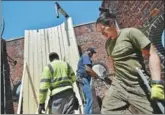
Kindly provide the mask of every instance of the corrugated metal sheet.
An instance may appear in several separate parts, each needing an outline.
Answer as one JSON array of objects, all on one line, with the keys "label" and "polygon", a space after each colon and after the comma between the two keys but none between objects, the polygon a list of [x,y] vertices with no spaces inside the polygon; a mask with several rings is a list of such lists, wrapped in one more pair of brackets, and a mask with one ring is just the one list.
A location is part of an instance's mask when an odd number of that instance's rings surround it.
[{"label": "corrugated metal sheet", "polygon": [[[78,50],[75,36],[71,18],[68,18],[65,22],[58,26],[46,29],[32,30],[27,30],[25,31],[24,54],[24,63],[23,82],[23,114],[29,114],[36,113],[37,109],[37,105],[35,99],[36,98],[32,89],[29,78],[27,73],[25,64],[27,63],[27,65],[29,68],[30,75],[33,83],[35,92],[37,96],[37,102],[38,100],[39,88],[40,78],[44,67],[49,63],[48,54],[51,52],[57,52],[62,60],[64,60],[71,64],[71,65],[76,73],[77,63],[79,59],[79,54]],[[77,87],[75,87],[76,93],[77,91]]]}]

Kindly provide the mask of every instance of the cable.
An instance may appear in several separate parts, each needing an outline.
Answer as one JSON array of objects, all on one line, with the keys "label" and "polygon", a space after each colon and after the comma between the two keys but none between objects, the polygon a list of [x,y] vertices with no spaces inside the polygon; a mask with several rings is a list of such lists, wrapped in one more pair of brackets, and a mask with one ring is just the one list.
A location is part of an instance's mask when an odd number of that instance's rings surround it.
[{"label": "cable", "polygon": [[1,25],[2,29],[1,34],[1,38],[2,40],[2,36],[5,28],[5,22],[3,16],[2,19],[2,23]]}]

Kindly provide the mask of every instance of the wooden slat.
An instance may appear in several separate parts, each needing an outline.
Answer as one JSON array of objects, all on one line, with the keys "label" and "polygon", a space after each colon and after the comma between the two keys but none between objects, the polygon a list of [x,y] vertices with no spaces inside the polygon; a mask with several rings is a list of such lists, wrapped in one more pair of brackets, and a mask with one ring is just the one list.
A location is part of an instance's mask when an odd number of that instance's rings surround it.
[{"label": "wooden slat", "polygon": [[[69,44],[70,42],[69,46],[69,50],[68,48],[69,55],[70,63],[75,73],[76,73],[78,60],[79,60],[79,54],[76,40],[73,28],[72,20],[70,17],[66,23],[65,21],[65,27],[67,27],[66,29],[68,40]],[[80,106],[80,110],[79,112],[77,111],[76,113],[80,113],[80,111],[82,115],[83,113],[83,106],[82,101],[80,97],[79,90],[76,83],[74,83],[73,86],[73,88],[76,94],[77,99],[78,98]],[[73,54],[75,55],[72,55]]]},{"label": "wooden slat", "polygon": [[61,29],[60,24],[58,27],[57,25],[58,37],[59,43],[61,56],[60,59],[63,60],[64,60],[64,54],[65,50],[64,52],[63,39]]},{"label": "wooden slat", "polygon": [[[40,80],[39,71],[38,62],[39,64],[38,57],[38,49],[39,51],[38,46],[38,41],[39,41],[38,37],[38,33],[35,29],[33,32],[33,35],[34,33],[32,40],[33,38],[33,44],[34,42],[33,46],[34,44],[34,50],[33,48],[34,52],[34,56],[33,54],[34,58],[34,61],[33,66],[34,64],[34,69],[33,74],[34,72],[33,77],[33,83],[35,84],[34,87],[36,98],[35,96],[36,100],[35,98],[34,101],[38,101],[36,103],[38,103],[39,100],[38,100],[39,86],[40,85],[38,85]],[[39,105],[34,104],[34,110],[37,110],[38,106]]]},{"label": "wooden slat", "polygon": [[[28,105],[29,101],[29,83],[27,75],[27,72],[25,72],[25,82],[21,85],[23,85],[23,114],[28,114],[29,104]],[[29,31],[25,31],[25,38],[24,45],[25,43],[24,50],[24,57],[25,61],[24,62],[24,67],[25,65],[25,63],[29,61],[29,50],[28,52],[29,44],[29,37],[30,37],[29,33],[30,35]],[[25,67],[24,69],[24,71],[26,71]]]},{"label": "wooden slat", "polygon": [[45,47],[44,34],[44,29],[40,29],[42,30],[39,30],[40,34],[41,42],[42,56],[42,63],[43,65],[42,68],[43,66],[42,70],[42,72],[46,64],[46,58]]},{"label": "wooden slat", "polygon": [[62,46],[64,49],[64,61],[68,62],[69,64],[70,58],[69,60],[69,55],[70,55],[68,42],[66,33],[65,28],[65,26],[63,22],[60,26],[60,30],[62,34]]},{"label": "wooden slat", "polygon": [[59,57],[61,57],[61,49],[60,48],[59,39],[57,27],[53,27],[52,32],[53,40],[52,38],[53,44],[53,48],[54,52],[58,53]]},{"label": "wooden slat", "polygon": [[52,52],[53,52],[53,48],[54,44],[52,40],[53,39],[52,30],[54,28],[48,28],[47,30],[49,37],[48,41],[50,50],[49,49],[49,53]]},{"label": "wooden slat", "polygon": [[[29,49],[29,62],[28,60],[27,65],[29,68],[29,72],[31,73],[28,74],[26,75],[29,76],[29,74],[31,74],[32,77],[31,78],[33,82],[34,78],[33,80],[34,76],[34,44],[36,43],[33,42],[34,38],[33,40],[34,36],[34,33],[35,35],[34,30],[30,30],[30,35],[29,40],[30,44]],[[33,112],[34,111],[35,111],[34,105],[35,105],[33,93],[30,80],[29,78],[28,76],[29,85],[29,103],[30,101],[29,106],[29,113],[32,114]]]},{"label": "wooden slat", "polygon": [[[40,81],[43,69],[43,58],[42,45],[42,40],[40,39],[44,38],[40,36],[42,36],[40,31],[39,30],[37,34],[38,42],[38,58],[37,56],[38,60],[38,64],[39,76],[40,79],[38,80]],[[39,81],[39,83],[40,83],[40,82]]]},{"label": "wooden slat", "polygon": [[44,29],[44,38],[45,50],[45,54],[46,62],[46,66],[49,62],[49,57],[48,56],[50,51],[49,40],[48,41],[49,37],[47,29]]},{"label": "wooden slat", "polygon": [[72,20],[70,17],[68,20],[68,32],[70,44],[69,50],[70,54],[74,54],[74,56],[72,55],[70,55],[70,60],[71,58],[70,62],[72,65],[74,71],[75,73],[77,69],[77,65],[79,58],[79,53],[77,45],[76,38],[74,32],[72,21]]},{"label": "wooden slat", "polygon": [[[36,90],[37,94],[38,101],[39,103],[39,92],[40,80],[42,75],[43,67],[43,59],[42,55],[43,57],[42,53],[42,49],[41,36],[42,36],[40,31],[38,31],[37,34],[37,45],[38,43],[37,48],[37,58],[36,56],[37,63],[37,67],[38,75],[36,77],[36,82],[37,82],[35,86],[37,91]],[[35,112],[33,113],[38,113],[38,107]]]},{"label": "wooden slat", "polygon": [[[34,85],[30,71],[29,71],[29,68],[26,62],[26,70],[28,75],[28,79],[29,79],[30,85],[32,90],[32,95],[34,100],[35,100],[33,101],[35,105],[38,106],[37,94],[36,96],[35,88]],[[34,110],[35,108],[33,108]],[[34,111],[32,111],[33,113]],[[33,107],[35,107],[33,106]],[[30,112],[31,112],[31,111]]]},{"label": "wooden slat", "polygon": [[[44,36],[45,46],[45,51],[46,65],[45,66],[49,63],[50,63],[49,59],[50,47],[52,43],[49,43],[49,37],[48,33],[49,33],[47,29],[44,30],[44,34],[45,38]],[[47,97],[45,103],[46,107],[45,105],[46,109],[48,106],[48,102],[50,98],[49,96],[50,94],[50,90],[47,94]]]}]

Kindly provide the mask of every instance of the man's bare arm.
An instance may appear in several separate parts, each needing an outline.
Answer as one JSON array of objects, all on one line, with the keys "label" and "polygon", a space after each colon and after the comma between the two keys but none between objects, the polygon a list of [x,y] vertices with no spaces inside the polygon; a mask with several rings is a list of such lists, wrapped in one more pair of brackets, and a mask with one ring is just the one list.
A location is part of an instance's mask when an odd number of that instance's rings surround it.
[{"label": "man's bare arm", "polygon": [[142,51],[143,55],[146,57],[148,57],[149,61],[149,67],[151,74],[152,80],[161,80],[161,66],[160,59],[157,53],[156,52],[156,48],[153,44],[149,44],[149,45],[145,47]]},{"label": "man's bare arm", "polygon": [[97,77],[97,75],[92,69],[92,68],[87,65],[85,65],[85,69],[87,73],[91,76],[95,78]]}]

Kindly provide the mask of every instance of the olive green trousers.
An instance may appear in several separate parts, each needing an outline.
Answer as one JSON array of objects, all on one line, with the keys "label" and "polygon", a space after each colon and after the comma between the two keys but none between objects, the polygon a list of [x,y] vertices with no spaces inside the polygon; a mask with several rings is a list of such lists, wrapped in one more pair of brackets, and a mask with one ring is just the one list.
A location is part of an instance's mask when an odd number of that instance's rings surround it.
[{"label": "olive green trousers", "polygon": [[114,79],[111,86],[108,90],[104,98],[102,103],[101,114],[136,114],[151,114],[153,113],[153,109],[152,109],[150,101],[148,99],[146,94],[140,86],[136,86],[132,87],[127,86],[121,81]]}]

